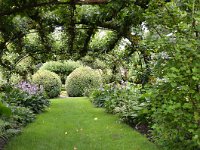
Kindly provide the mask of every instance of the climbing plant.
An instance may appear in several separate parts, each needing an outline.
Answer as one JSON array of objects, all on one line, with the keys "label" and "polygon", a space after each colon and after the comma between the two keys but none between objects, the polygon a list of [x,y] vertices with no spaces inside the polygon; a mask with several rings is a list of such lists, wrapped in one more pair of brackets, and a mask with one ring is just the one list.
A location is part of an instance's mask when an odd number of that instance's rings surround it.
[{"label": "climbing plant", "polygon": [[[90,52],[102,53],[112,51],[119,42],[121,41],[122,37],[127,38],[133,43],[131,48],[136,48],[134,39],[132,33],[134,27],[141,25],[143,19],[141,14],[146,4],[138,3],[133,0],[129,0],[125,2],[120,0],[106,1],[99,0],[97,1],[81,1],[77,0],[49,1],[45,0],[35,1],[26,1],[18,0],[14,2],[6,1],[1,2],[0,7],[1,9],[0,14],[1,18],[0,25],[0,45],[1,53],[0,55],[1,59],[0,64],[9,71],[15,70],[15,65],[24,57],[29,56],[38,61],[46,62],[46,60],[69,59],[78,59]],[[93,46],[93,40],[92,40],[96,33],[105,30],[109,32],[113,32],[113,34],[108,36],[106,41],[102,42],[105,47]]]},{"label": "climbing plant", "polygon": [[[76,60],[90,56],[105,62],[112,69],[112,73],[116,74],[123,70],[126,75],[120,79],[142,84],[141,94],[145,94],[150,99],[151,106],[152,120],[151,124],[153,140],[160,145],[165,146],[169,149],[199,149],[200,104],[200,80],[199,76],[200,72],[199,62],[200,58],[200,42],[199,38],[200,26],[200,0],[181,0],[173,1],[167,0],[163,1],[159,0],[94,0],[96,1],[87,0],[83,1],[79,0],[19,0],[13,1],[5,0],[0,2],[0,65],[3,69],[4,75],[9,81],[12,73],[24,74],[19,69],[19,64],[28,58],[31,59],[33,68],[47,61],[54,60],[65,60],[69,59]],[[127,74],[131,72],[133,77],[131,80]],[[110,80],[117,81],[114,77]],[[31,66],[30,70],[34,71]]]}]

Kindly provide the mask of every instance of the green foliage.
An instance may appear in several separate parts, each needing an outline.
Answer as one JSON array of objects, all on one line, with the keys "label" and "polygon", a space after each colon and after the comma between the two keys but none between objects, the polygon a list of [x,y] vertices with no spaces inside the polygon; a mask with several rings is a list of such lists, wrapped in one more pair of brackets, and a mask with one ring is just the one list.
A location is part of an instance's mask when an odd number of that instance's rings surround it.
[{"label": "green foliage", "polygon": [[79,67],[82,66],[80,62],[76,61],[69,60],[67,61],[62,62],[58,61],[51,61],[44,63],[40,69],[41,70],[47,70],[55,73],[59,75],[63,84],[65,83],[65,80],[68,75],[74,70]]},{"label": "green foliage", "polygon": [[199,95],[194,94],[191,98],[188,94],[190,92],[189,87],[185,86],[173,86],[177,83],[164,82],[166,83],[161,83],[155,87],[151,94],[153,115],[152,116],[153,124],[152,128],[153,128],[152,132],[154,139],[158,144],[162,145],[171,149],[183,149],[183,147],[187,149],[199,149],[199,136],[200,132],[199,127],[199,107],[198,103]]},{"label": "green foliage", "polygon": [[22,59],[17,63],[15,67],[15,71],[22,79],[23,80],[28,80],[33,73],[34,72],[36,71],[36,66],[34,64],[34,60],[33,58],[29,56],[28,58],[26,55],[26,57]]},{"label": "green foliage", "polygon": [[101,73],[103,82],[107,84],[111,82],[112,76],[113,76],[112,71],[111,69],[106,69],[101,71],[103,72]]},{"label": "green foliage", "polygon": [[200,108],[200,92],[199,88],[200,78],[199,74],[200,74],[199,64],[200,56],[199,49],[200,45],[199,38],[199,31],[197,31],[199,16],[199,1],[181,1],[177,2],[173,1],[169,3],[161,2],[157,3],[152,1],[145,13],[146,22],[151,32],[142,43],[147,49],[148,53],[152,55],[152,59],[150,65],[152,71],[152,75],[155,80],[153,84],[149,86],[150,90],[152,110],[153,112],[152,118],[153,122],[152,126],[153,130],[152,131],[153,137],[156,143],[171,150],[189,150],[200,149]]},{"label": "green foliage", "polygon": [[4,85],[4,93],[1,97],[3,102],[5,102],[11,106],[17,106],[29,108],[34,113],[39,113],[45,110],[46,107],[49,106],[49,100],[47,100],[45,96],[41,93],[30,94],[26,92],[21,89],[14,87],[10,85]]},{"label": "green foliage", "polygon": [[12,110],[12,115],[13,113],[11,120],[11,124],[12,122],[13,126],[18,127],[27,125],[27,124],[32,122],[35,118],[35,114],[27,107],[12,106],[11,108]]},{"label": "green foliage", "polygon": [[[95,36],[91,39],[93,40],[91,41],[89,46],[96,51],[101,50],[101,51],[106,50],[110,51],[109,50],[110,43],[115,42],[117,39],[117,33],[114,32],[110,30],[106,30],[102,31],[103,30],[99,30],[93,35]],[[100,39],[102,40],[99,40]]]},{"label": "green foliage", "polygon": [[[45,110],[46,107],[49,106],[49,100],[46,99],[43,94],[41,90],[35,85],[25,82],[23,82],[19,84],[21,85],[15,85],[15,86],[8,84],[1,85],[1,97],[0,97],[2,102],[0,102],[0,136],[5,138],[6,139],[20,132],[22,127],[33,121],[35,118],[35,114],[39,113]],[[2,105],[5,104],[6,106]]]},{"label": "green foliage", "polygon": [[23,100],[26,96],[26,93],[17,88],[16,88],[9,84],[5,84],[1,86],[2,90],[2,94],[1,97],[2,101],[8,103],[10,105],[14,105],[19,101]]},{"label": "green foliage", "polygon": [[4,106],[2,102],[0,102],[0,117],[3,116],[10,116],[11,114],[11,109],[5,106],[5,104]]},{"label": "green foliage", "polygon": [[63,68],[67,69],[65,71],[65,75],[66,77],[71,73],[77,68],[81,67],[82,66],[81,62],[77,61],[67,60],[69,61],[65,61],[64,64],[65,67]]},{"label": "green foliage", "polygon": [[0,119],[0,137],[4,139],[5,140],[10,137],[14,135],[15,135],[21,131],[15,127],[17,126],[13,123],[11,123],[11,121]]},{"label": "green foliage", "polygon": [[148,124],[150,121],[150,115],[151,117],[150,108],[150,101],[144,97],[140,90],[141,87],[136,87],[138,86],[130,84],[124,85],[115,84],[111,84],[109,85],[105,85],[105,86],[98,89],[93,90],[93,91],[90,96],[90,98],[94,105],[98,107],[105,107],[106,111],[110,113],[118,114],[119,115],[121,119],[134,125],[142,123]]},{"label": "green foliage", "polygon": [[4,80],[5,80],[1,69],[0,67],[0,85],[3,84]]},{"label": "green foliage", "polygon": [[97,58],[95,58],[91,56],[88,55],[84,57],[81,60],[81,62],[86,66],[88,66],[92,68],[93,69],[97,69],[101,75],[102,77],[102,81],[105,83],[110,83],[110,81],[113,75],[112,74],[112,70],[108,68],[110,67],[103,61]]},{"label": "green foliage", "polygon": [[3,137],[3,135],[5,132],[5,126],[6,124],[4,120],[0,119],[0,137]]},{"label": "green foliage", "polygon": [[101,61],[100,59],[96,59],[93,64],[93,67],[91,68],[96,69],[100,69],[104,70],[108,68],[108,67],[105,62]]},{"label": "green foliage", "polygon": [[35,119],[35,115],[29,108],[18,106],[9,106],[9,107],[12,111],[12,116],[11,114],[9,118],[4,118],[0,119],[0,137],[5,139],[5,140],[12,136],[17,134],[21,131],[21,127],[22,127],[33,121]]},{"label": "green foliage", "polygon": [[13,73],[10,78],[9,82],[12,84],[16,84],[20,83],[23,79],[19,74]]},{"label": "green foliage", "polygon": [[[0,3],[0,64],[4,70],[3,75],[8,80],[13,72],[23,74],[30,73],[32,69],[27,69],[28,62],[21,66],[16,65],[27,56],[29,56],[39,63],[51,60],[65,60],[70,58],[74,58],[78,59],[92,53],[92,57],[104,58],[112,71],[112,77],[105,83],[124,80],[142,84],[147,95],[150,95],[152,128],[153,137],[156,143],[168,149],[186,149],[188,150],[199,149],[200,145],[200,138],[199,134],[200,122],[199,100],[200,94],[200,80],[199,76],[200,72],[199,65],[200,56],[199,49],[200,21],[199,0],[180,0],[176,1],[144,0],[110,0],[108,4],[104,5],[77,5],[73,7],[66,1],[54,1],[51,8],[52,3],[43,0],[33,1],[24,1],[20,0],[14,1],[5,0]],[[124,106],[128,112],[140,104],[132,101],[125,101]],[[129,74],[131,78],[127,79],[127,75],[123,76],[120,71],[120,68],[130,70]],[[89,63],[95,68],[100,68],[105,67],[100,63],[93,64],[93,59],[89,59]],[[114,106],[119,104],[113,100],[112,104],[108,104],[108,108],[112,111]],[[112,99],[116,99],[122,95],[126,97],[125,92],[117,92],[117,96]],[[97,97],[104,98],[104,96],[97,92]],[[65,76],[61,77],[64,84]],[[121,104],[124,101],[119,100]],[[134,101],[140,101],[139,99]]]},{"label": "green foliage", "polygon": [[102,81],[101,76],[98,72],[99,71],[94,70],[89,67],[81,67],[76,69],[67,77],[66,82],[66,88],[68,95],[73,97],[82,96],[84,95],[84,93],[93,88],[100,86],[100,85]]},{"label": "green foliage", "polygon": [[27,96],[23,103],[24,106],[31,109],[34,113],[40,113],[44,111],[45,111],[46,107],[48,107],[50,103],[43,94],[34,94],[36,95],[31,95]]},{"label": "green foliage", "polygon": [[111,80],[113,76],[112,71],[109,69],[105,69],[103,70],[99,69],[95,69],[96,72],[101,75],[102,81],[103,83],[107,84],[111,83]]},{"label": "green foliage", "polygon": [[110,99],[111,92],[110,94],[111,88],[111,86],[110,85],[106,85],[102,86],[102,84],[100,88],[98,88],[91,90],[91,92],[89,96],[90,97],[90,101],[97,107],[104,107],[105,100],[106,101]]},{"label": "green foliage", "polygon": [[88,55],[84,57],[81,59],[81,62],[86,66],[88,66],[92,68],[93,69],[99,69],[103,70],[108,69],[108,67],[105,62],[104,62],[99,59],[95,59],[94,57]]},{"label": "green foliage", "polygon": [[45,70],[42,70],[37,72],[33,75],[32,79],[33,83],[37,84],[38,85],[43,86],[44,90],[49,98],[51,98],[58,97],[61,91],[61,84],[62,86],[61,82],[60,77],[55,73]]},{"label": "green foliage", "polygon": [[[23,1],[19,0],[15,2],[5,0],[0,5],[0,13],[1,19],[0,24],[1,28],[0,33],[0,48],[2,51],[0,62],[1,66],[5,67],[9,72],[18,71],[18,73],[25,75],[27,71],[29,74],[35,66],[27,65],[30,62],[26,61],[26,65],[16,66],[20,61],[27,57],[34,59],[34,62],[45,62],[51,60],[64,60],[72,58],[78,59],[86,55],[90,52],[99,54],[104,53],[111,52],[122,38],[130,39],[129,34],[133,33],[136,27],[140,25],[143,21],[142,13],[144,6],[147,6],[148,2],[136,2],[132,0],[123,1],[117,0],[109,1],[109,4],[103,5],[76,5],[75,10],[75,14],[71,12],[72,7],[69,3],[69,1],[57,1],[53,2],[54,7],[49,7],[53,3],[42,0],[34,1]],[[30,8],[25,11],[23,10],[26,8]],[[80,3],[85,3],[87,2],[81,1]],[[142,4],[143,7],[137,6]],[[43,4],[43,8],[39,6]],[[33,7],[37,8],[32,9]]]}]

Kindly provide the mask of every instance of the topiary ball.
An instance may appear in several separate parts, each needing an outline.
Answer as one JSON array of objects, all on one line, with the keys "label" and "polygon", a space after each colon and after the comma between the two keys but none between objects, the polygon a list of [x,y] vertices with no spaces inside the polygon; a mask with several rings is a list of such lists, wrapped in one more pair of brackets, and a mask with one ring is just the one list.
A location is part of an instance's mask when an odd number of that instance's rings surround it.
[{"label": "topiary ball", "polygon": [[73,71],[77,68],[81,67],[83,65],[78,61],[69,60],[67,61],[62,62],[60,61],[50,61],[45,63],[41,66],[40,70],[47,70],[55,73],[59,75],[63,84],[65,84],[66,77]]},{"label": "topiary ball", "polygon": [[76,69],[67,77],[66,82],[66,90],[69,96],[74,97],[83,96],[85,92],[92,88],[96,88],[96,87],[100,86],[100,85],[102,81],[100,73],[99,72],[94,70],[89,67],[81,67]]},{"label": "topiary ball", "polygon": [[48,97],[49,98],[53,98],[58,97],[61,91],[61,85],[62,85],[60,77],[55,73],[45,70],[43,70],[36,72],[32,77],[33,84],[34,83],[40,85],[42,85]]}]

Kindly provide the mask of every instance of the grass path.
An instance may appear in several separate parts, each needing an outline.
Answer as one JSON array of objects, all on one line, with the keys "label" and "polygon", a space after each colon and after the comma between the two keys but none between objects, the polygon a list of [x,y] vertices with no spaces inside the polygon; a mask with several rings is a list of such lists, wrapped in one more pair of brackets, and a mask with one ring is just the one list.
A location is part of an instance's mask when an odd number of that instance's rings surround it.
[{"label": "grass path", "polygon": [[48,111],[38,116],[35,122],[28,125],[23,131],[23,133],[11,139],[11,140],[6,147],[6,150],[157,150],[154,144],[150,143],[146,138],[131,128],[127,125],[119,122],[119,120],[116,116],[105,113],[103,109],[98,108],[94,108],[90,102],[85,98],[67,98],[65,99],[56,99],[52,100],[52,104]]}]

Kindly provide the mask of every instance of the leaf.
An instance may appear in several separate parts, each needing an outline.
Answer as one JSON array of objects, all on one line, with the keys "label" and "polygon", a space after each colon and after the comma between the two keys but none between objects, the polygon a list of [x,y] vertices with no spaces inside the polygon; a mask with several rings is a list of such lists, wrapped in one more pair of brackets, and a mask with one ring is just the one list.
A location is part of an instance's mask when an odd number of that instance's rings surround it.
[{"label": "leaf", "polygon": [[0,101],[0,117],[1,115],[10,116],[11,115],[11,111],[8,107],[4,106]]},{"label": "leaf", "polygon": [[175,72],[179,72],[179,69],[175,68],[176,67],[172,67],[169,69]]},{"label": "leaf", "polygon": [[192,76],[192,79],[198,81],[200,79],[196,76]]},{"label": "leaf", "polygon": [[196,111],[194,114],[194,118],[197,123],[200,119],[200,117],[198,113]]},{"label": "leaf", "polygon": [[183,108],[187,109],[191,109],[192,108],[192,104],[190,103],[185,103],[183,106]]},{"label": "leaf", "polygon": [[171,83],[172,87],[176,87],[177,85],[177,83]]}]

